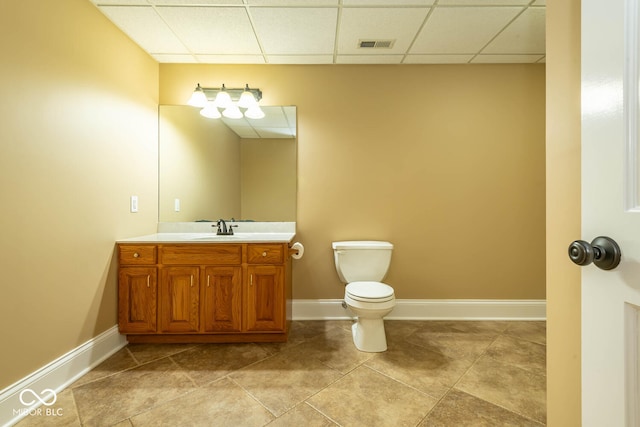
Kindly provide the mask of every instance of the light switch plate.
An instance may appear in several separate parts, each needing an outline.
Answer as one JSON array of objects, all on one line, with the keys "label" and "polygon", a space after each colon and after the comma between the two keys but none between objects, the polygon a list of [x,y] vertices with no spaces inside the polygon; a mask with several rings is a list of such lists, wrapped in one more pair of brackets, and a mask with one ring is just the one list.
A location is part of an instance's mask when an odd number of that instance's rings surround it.
[{"label": "light switch plate", "polygon": [[130,212],[134,213],[138,212],[138,196],[134,196],[131,196],[130,205]]}]

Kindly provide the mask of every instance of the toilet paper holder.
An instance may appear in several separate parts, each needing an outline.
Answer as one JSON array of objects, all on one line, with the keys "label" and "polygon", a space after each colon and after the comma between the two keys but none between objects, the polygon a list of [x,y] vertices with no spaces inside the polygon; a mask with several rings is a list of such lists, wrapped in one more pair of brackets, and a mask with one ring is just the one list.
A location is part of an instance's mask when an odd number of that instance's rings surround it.
[{"label": "toilet paper holder", "polygon": [[299,259],[303,256],[304,252],[304,247],[300,242],[296,242],[290,247],[289,248],[288,253],[291,258],[295,259]]}]

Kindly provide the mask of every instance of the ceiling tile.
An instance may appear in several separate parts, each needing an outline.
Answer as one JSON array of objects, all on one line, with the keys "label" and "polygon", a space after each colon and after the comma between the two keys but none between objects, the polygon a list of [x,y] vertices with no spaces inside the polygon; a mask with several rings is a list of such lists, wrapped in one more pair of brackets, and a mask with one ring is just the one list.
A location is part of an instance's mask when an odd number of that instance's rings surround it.
[{"label": "ceiling tile", "polygon": [[429,6],[434,4],[435,0],[343,0],[343,5],[348,6],[389,6],[393,7],[406,6]]},{"label": "ceiling tile", "polygon": [[158,5],[162,5],[183,6],[187,5],[192,6],[223,5],[229,5],[233,4],[242,5],[244,1],[240,0],[148,0],[150,4]]},{"label": "ceiling tile", "polygon": [[402,55],[338,55],[336,59],[336,63],[343,64],[400,64],[404,56]]},{"label": "ceiling tile", "polygon": [[543,54],[545,51],[545,10],[542,8],[528,8],[484,49],[482,53],[521,53],[519,54],[534,53]]},{"label": "ceiling tile", "polygon": [[268,8],[256,7],[250,9],[256,31],[265,53],[269,55],[278,54],[328,54],[333,53],[337,20],[337,8]]},{"label": "ceiling tile", "polygon": [[403,63],[408,64],[446,64],[463,63],[467,63],[475,56],[470,54],[466,55],[440,55],[436,54],[434,55],[407,55],[403,62]]},{"label": "ceiling tile", "polygon": [[125,33],[136,43],[149,53],[189,53],[186,48],[158,15],[151,6],[144,7],[138,6],[101,6],[100,10]]},{"label": "ceiling tile", "polygon": [[525,6],[529,4],[530,0],[439,0],[439,5],[449,6],[454,5],[477,6]]},{"label": "ceiling tile", "polygon": [[186,55],[170,54],[153,54],[151,55],[158,63],[197,63],[198,61],[190,54]]},{"label": "ceiling tile", "polygon": [[248,0],[248,4],[254,6],[316,6],[336,6],[339,4],[339,0]]},{"label": "ceiling tile", "polygon": [[292,130],[288,128],[278,128],[264,127],[256,128],[256,132],[259,134],[260,138],[291,138],[295,136],[292,132]]},{"label": "ceiling tile", "polygon": [[[411,44],[417,32],[427,16],[429,8],[345,8],[342,12],[340,23],[339,39],[337,44],[338,54],[356,54],[375,55],[404,54]],[[395,40],[392,48],[359,48],[359,40]]]},{"label": "ceiling tile", "polygon": [[500,7],[470,7],[448,8],[438,7],[432,14],[424,27],[416,39],[410,53],[423,54],[435,53],[448,54],[464,54],[475,53],[480,49],[520,12],[522,8]]},{"label": "ceiling tile", "polygon": [[536,55],[478,55],[470,62],[475,63],[535,63],[542,59],[544,55]]},{"label": "ceiling tile", "polygon": [[329,64],[333,63],[333,55],[267,55],[267,62],[271,64]]},{"label": "ceiling tile", "polygon": [[168,7],[160,6],[155,9],[174,30],[176,34],[193,53],[202,54],[261,54],[260,48],[255,38],[251,24],[244,8],[232,7]]},{"label": "ceiling tile", "polygon": [[194,55],[200,63],[219,64],[264,64],[265,62],[263,55],[216,55],[198,54]]},{"label": "ceiling tile", "polygon": [[145,0],[91,0],[93,4],[100,5],[140,5],[147,6],[150,4]]}]

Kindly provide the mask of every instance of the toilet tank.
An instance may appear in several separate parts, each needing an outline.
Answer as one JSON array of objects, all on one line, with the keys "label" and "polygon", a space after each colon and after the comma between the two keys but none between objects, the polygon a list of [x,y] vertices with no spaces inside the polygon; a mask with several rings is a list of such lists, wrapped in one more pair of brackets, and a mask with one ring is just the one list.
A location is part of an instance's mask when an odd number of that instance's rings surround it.
[{"label": "toilet tank", "polygon": [[333,242],[334,258],[336,269],[340,278],[343,283],[349,283],[357,281],[382,281],[386,275],[390,264],[393,246],[390,242],[378,241],[343,241],[339,242]]}]

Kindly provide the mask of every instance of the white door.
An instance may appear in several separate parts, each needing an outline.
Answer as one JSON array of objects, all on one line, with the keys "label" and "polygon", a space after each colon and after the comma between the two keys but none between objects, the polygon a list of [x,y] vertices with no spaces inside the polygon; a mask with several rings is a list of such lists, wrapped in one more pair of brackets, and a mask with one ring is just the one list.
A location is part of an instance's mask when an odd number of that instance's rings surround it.
[{"label": "white door", "polygon": [[639,65],[638,38],[638,0],[582,0],[582,239],[590,242],[597,236],[609,236],[618,243],[622,253],[621,263],[614,270],[605,271],[592,264],[582,267],[582,408],[583,426],[640,426],[638,379],[639,374],[638,341],[640,309],[640,184],[638,171],[640,150],[638,94]]}]

